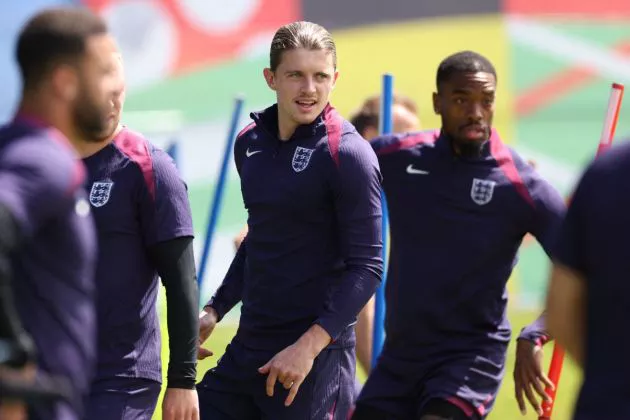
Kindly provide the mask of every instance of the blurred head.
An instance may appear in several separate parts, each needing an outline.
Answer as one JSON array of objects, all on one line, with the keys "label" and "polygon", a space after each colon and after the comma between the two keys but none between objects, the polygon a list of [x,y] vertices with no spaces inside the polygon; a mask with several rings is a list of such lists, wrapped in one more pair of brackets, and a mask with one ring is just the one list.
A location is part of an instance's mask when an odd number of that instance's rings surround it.
[{"label": "blurred head", "polygon": [[336,70],[336,46],[329,32],[321,26],[310,22],[295,22],[282,27],[275,33],[270,50],[270,67],[264,70],[264,75],[269,87],[276,92],[281,130],[283,124],[294,128],[302,124],[311,124],[328,103],[330,94],[335,84],[338,74]]},{"label": "blurred head", "polygon": [[497,79],[494,67],[489,60],[477,53],[470,51],[464,51],[452,55],[443,60],[438,68],[436,81],[437,92],[433,94],[433,102],[435,113],[441,116],[443,132],[451,138],[457,151],[462,154],[474,154],[478,153],[482,144],[489,138],[495,107],[495,98]]},{"label": "blurred head", "polygon": [[[366,99],[360,109],[351,117],[350,121],[355,127],[361,136],[368,140],[370,140],[379,135],[380,107],[380,96],[376,95]],[[394,94],[393,98],[392,111],[393,132],[400,133],[416,131],[420,130],[421,125],[417,113],[417,107],[414,101],[407,97]]]},{"label": "blurred head", "polygon": [[96,141],[105,141],[110,139],[115,133],[120,124],[125,98],[125,81],[122,55],[118,52],[111,53],[111,58],[118,83],[122,88],[115,93],[110,102],[110,110],[104,130],[93,139]]},{"label": "blurred head", "polygon": [[119,93],[122,88],[120,79],[116,75],[116,68],[111,56],[116,50],[115,40],[108,34],[106,25],[102,19],[84,8],[56,8],[43,11],[33,17],[25,26],[20,33],[17,44],[16,55],[23,82],[24,94],[40,97],[44,95],[52,101],[55,108],[63,111],[76,131],[84,140],[93,141],[99,133],[105,130],[112,107],[112,98]]}]

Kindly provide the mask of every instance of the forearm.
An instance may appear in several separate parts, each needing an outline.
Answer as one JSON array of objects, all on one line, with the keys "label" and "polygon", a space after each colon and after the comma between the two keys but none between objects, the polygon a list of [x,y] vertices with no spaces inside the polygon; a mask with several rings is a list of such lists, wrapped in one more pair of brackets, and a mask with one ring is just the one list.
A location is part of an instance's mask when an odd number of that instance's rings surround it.
[{"label": "forearm", "polygon": [[583,360],[586,329],[585,298],[585,280],[577,271],[561,264],[554,264],[546,304],[546,322],[548,331],[555,339],[575,361],[579,366],[583,366]]},{"label": "forearm", "polygon": [[375,299],[372,297],[358,315],[358,319],[356,327],[356,346],[357,360],[365,372],[369,374],[371,367],[372,348],[373,336],[374,308]]},{"label": "forearm", "polygon": [[518,339],[525,339],[533,342],[539,345],[543,345],[552,339],[547,331],[546,324],[546,315],[544,310],[537,319],[533,322],[522,329],[519,335]]},{"label": "forearm", "polygon": [[193,241],[191,237],[175,239],[158,244],[151,250],[158,271],[166,290],[167,312],[167,321],[169,337],[169,363],[167,377],[168,387],[192,389],[195,387],[196,377],[198,334],[198,295],[196,273],[193,248]]},{"label": "forearm", "polygon": [[210,300],[206,303],[205,307],[212,307],[216,312],[218,322],[242,299],[244,283],[244,275],[247,250],[247,238],[241,244],[222,283]]},{"label": "forearm", "polygon": [[316,324],[311,326],[298,340],[296,344],[300,346],[310,357],[315,358],[325,348],[329,345],[332,339],[330,335],[320,326]]},{"label": "forearm", "polygon": [[346,271],[339,287],[332,296],[325,306],[320,316],[316,321],[335,341],[342,331],[355,320],[359,312],[366,304],[374,293],[380,281],[380,273],[377,268],[367,265],[349,266]]},{"label": "forearm", "polygon": [[556,340],[580,368],[583,368],[584,356],[584,342],[585,338],[583,326],[575,322],[563,326],[562,330],[558,331]]}]

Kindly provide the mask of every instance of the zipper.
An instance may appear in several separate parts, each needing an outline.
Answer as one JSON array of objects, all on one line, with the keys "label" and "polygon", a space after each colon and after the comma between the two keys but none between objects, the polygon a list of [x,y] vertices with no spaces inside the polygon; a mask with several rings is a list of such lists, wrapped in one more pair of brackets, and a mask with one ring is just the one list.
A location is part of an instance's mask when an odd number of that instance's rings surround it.
[{"label": "zipper", "polygon": [[280,150],[282,146],[283,141],[282,141],[278,139],[275,141],[277,142],[275,147],[274,152],[272,155],[275,160],[279,154]]}]

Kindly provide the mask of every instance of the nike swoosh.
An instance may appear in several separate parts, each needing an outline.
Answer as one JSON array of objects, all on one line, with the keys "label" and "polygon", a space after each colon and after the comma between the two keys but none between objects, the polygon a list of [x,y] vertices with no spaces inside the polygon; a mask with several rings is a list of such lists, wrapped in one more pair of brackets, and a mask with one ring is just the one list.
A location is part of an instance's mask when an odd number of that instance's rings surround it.
[{"label": "nike swoosh", "polygon": [[413,165],[411,164],[407,166],[406,171],[409,174],[414,174],[427,175],[430,173],[427,171],[421,170],[413,168]]},{"label": "nike swoosh", "polygon": [[250,153],[249,147],[246,151],[246,155],[248,158],[255,154],[262,152],[262,150],[258,150],[252,151]]}]

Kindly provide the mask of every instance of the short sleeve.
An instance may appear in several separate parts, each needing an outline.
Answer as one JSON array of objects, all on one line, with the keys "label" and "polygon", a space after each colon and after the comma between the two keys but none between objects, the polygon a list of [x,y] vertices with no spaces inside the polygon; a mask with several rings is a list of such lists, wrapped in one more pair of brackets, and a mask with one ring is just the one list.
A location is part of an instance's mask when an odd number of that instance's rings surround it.
[{"label": "short sleeve", "polygon": [[556,189],[548,182],[542,178],[539,174],[532,170],[532,175],[529,177],[528,188],[532,198],[534,206],[534,213],[530,230],[549,257],[552,254],[561,224],[566,212],[566,204],[564,199]]},{"label": "short sleeve", "polygon": [[141,214],[143,235],[148,246],[180,237],[194,236],[192,221],[192,216],[186,184],[181,178],[174,162],[168,154],[160,149],[154,148],[151,152],[151,162],[152,176],[143,176],[143,190],[141,196]]}]

